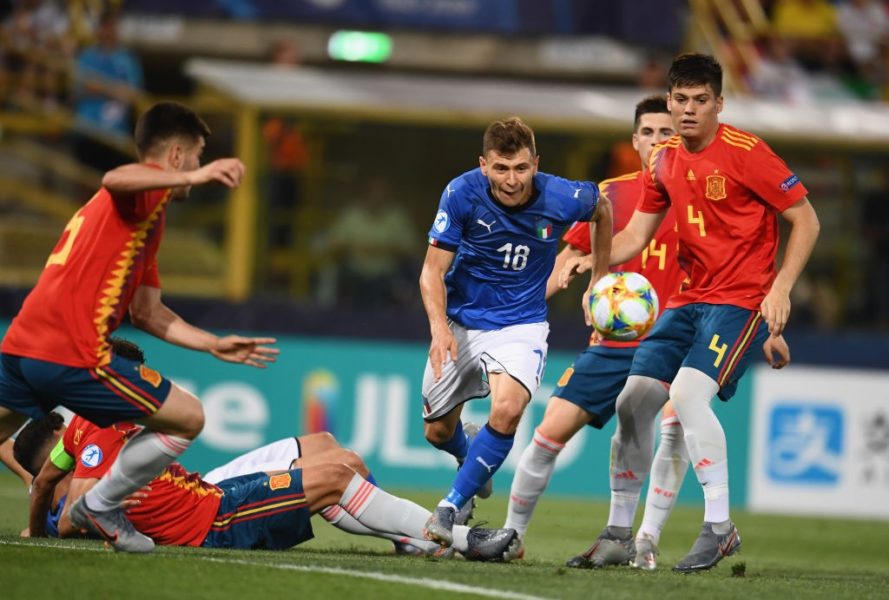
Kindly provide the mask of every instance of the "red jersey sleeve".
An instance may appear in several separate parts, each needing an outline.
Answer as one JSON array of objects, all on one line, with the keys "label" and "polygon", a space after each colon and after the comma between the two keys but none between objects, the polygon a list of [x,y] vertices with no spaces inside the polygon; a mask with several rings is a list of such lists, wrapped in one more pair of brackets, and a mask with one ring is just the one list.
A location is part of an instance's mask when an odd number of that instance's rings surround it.
[{"label": "red jersey sleeve", "polygon": [[779,212],[782,212],[807,195],[807,190],[796,175],[790,171],[785,162],[772,151],[761,139],[747,155],[747,163],[743,171],[751,175],[745,183],[753,193]]},{"label": "red jersey sleeve", "polygon": [[117,425],[105,428],[100,428],[90,423],[84,430],[75,455],[75,461],[74,478],[101,478],[110,468],[128,438],[138,429],[131,425]]},{"label": "red jersey sleeve", "polygon": [[563,236],[563,240],[569,245],[586,254],[591,254],[591,243],[589,229],[589,222],[583,221],[577,221]]}]

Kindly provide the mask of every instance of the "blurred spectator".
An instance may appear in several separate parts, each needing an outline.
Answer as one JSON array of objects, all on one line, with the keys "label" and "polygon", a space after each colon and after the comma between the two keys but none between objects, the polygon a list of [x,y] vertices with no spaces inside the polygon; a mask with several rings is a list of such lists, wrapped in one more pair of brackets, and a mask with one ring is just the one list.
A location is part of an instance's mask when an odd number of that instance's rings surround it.
[{"label": "blurred spectator", "polygon": [[[275,115],[267,118],[262,124],[262,137],[266,145],[267,161],[267,169],[262,182],[265,197],[268,201],[270,229],[269,242],[271,246],[286,246],[292,243],[292,233],[295,221],[295,214],[301,204],[302,194],[301,183],[309,161],[308,147],[299,126],[288,119]],[[284,39],[272,42],[268,54],[268,62],[272,67],[283,70],[298,68],[301,62],[301,52],[296,42],[290,39]]]},{"label": "blurred spectator", "polygon": [[809,76],[798,61],[794,58],[786,41],[777,37],[771,36],[763,39],[760,45],[761,53],[758,60],[748,75],[748,84],[752,93],[760,98],[779,100],[793,104],[809,103],[814,99]]},{"label": "blurred spectator", "polygon": [[416,296],[416,280],[418,276],[415,228],[403,206],[393,201],[389,183],[383,176],[377,175],[367,180],[365,194],[341,211],[328,233],[328,252],[335,257],[338,267],[338,298],[352,305],[375,306],[387,304],[406,304]]},{"label": "blurred spectator", "polygon": [[836,5],[839,28],[845,40],[848,52],[857,67],[859,74],[872,83],[877,83],[882,74],[882,58],[889,42],[889,15],[882,3],[874,0],[847,0]]},{"label": "blurred spectator", "polygon": [[12,7],[11,11],[4,20],[0,34],[2,38],[2,82],[12,94],[13,104],[26,109],[51,110],[64,100],[67,84],[68,63],[74,47],[68,33],[68,19],[63,6],[56,0],[21,0]]},{"label": "blurred spectator", "polygon": [[75,113],[79,124],[98,135],[79,135],[76,141],[76,152],[81,161],[101,171],[107,171],[126,159],[112,146],[95,139],[104,136],[123,142],[129,140],[132,129],[133,105],[140,97],[143,87],[143,73],[140,61],[135,54],[120,45],[118,37],[118,15],[114,12],[107,12],[101,19],[96,34],[96,44],[83,50],[77,58],[75,76]]},{"label": "blurred spectator", "polygon": [[843,65],[844,50],[838,27],[836,10],[828,0],[778,0],[774,6],[773,19],[773,27],[775,34],[788,42],[791,46],[793,52],[806,68],[814,70],[836,70]]},{"label": "blurred spectator", "polygon": [[887,176],[883,174],[884,185],[865,196],[863,204],[862,227],[865,242],[868,248],[868,269],[865,286],[869,293],[868,309],[869,321],[877,323],[880,328],[889,328],[889,190]]},{"label": "blurred spectator", "polygon": [[[791,295],[793,310],[791,314],[791,322],[796,325],[814,326],[820,329],[829,330],[836,329],[840,324],[842,316],[842,309],[840,300],[834,289],[835,278],[817,269],[810,269],[802,274],[795,285]],[[808,272],[814,270],[814,275]]]}]

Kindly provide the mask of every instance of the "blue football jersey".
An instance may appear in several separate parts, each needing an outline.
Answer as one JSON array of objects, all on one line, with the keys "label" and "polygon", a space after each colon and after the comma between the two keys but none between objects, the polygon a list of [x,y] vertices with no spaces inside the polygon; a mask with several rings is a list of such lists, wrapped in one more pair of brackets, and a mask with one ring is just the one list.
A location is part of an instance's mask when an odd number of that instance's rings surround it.
[{"label": "blue football jersey", "polygon": [[534,191],[528,203],[519,207],[507,207],[496,201],[490,191],[488,180],[478,167],[452,180],[442,194],[438,211],[429,234],[429,244],[455,253],[453,263],[445,278],[448,317],[468,329],[492,330],[519,324],[544,322],[547,315],[545,296],[546,282],[553,267],[559,240],[564,229],[579,220],[590,220],[598,204],[599,194],[596,183],[578,182],[539,172],[533,179]]}]

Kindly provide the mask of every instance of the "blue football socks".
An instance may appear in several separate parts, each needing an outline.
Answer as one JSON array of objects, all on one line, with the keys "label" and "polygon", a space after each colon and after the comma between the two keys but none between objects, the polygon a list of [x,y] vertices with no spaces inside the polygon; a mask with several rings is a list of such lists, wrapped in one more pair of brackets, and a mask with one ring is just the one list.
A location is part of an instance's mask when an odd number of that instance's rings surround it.
[{"label": "blue football socks", "polygon": [[458,462],[462,463],[466,457],[469,446],[467,437],[463,430],[463,426],[462,421],[458,420],[453,436],[448,440],[441,444],[435,444],[435,447],[447,452],[455,457]]},{"label": "blue football socks", "polygon": [[485,483],[500,467],[512,448],[514,440],[514,434],[503,434],[493,429],[488,423],[481,429],[471,445],[463,467],[459,470],[450,493],[446,496],[445,501],[453,504],[460,509]]}]

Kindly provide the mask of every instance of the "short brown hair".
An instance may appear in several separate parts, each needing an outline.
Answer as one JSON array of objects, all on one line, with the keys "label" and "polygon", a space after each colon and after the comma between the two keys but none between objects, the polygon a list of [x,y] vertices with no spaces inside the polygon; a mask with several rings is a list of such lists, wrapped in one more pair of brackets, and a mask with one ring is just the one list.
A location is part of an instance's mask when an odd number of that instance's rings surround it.
[{"label": "short brown hair", "polygon": [[528,148],[532,156],[536,156],[536,145],[533,130],[517,116],[497,121],[490,125],[485,132],[483,138],[482,157],[490,151],[494,151],[503,156],[514,156],[523,148]]},{"label": "short brown hair", "polygon": [[191,109],[181,104],[173,102],[161,102],[154,105],[138,119],[135,131],[135,141],[140,157],[144,158],[148,154],[158,145],[175,137],[182,137],[195,140],[209,136],[210,130],[206,123]]}]

